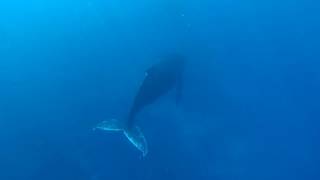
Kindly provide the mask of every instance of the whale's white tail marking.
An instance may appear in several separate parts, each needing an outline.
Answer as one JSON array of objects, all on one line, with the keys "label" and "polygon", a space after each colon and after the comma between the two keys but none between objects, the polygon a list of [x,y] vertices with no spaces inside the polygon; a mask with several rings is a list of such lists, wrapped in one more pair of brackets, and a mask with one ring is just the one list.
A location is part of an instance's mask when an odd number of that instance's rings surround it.
[{"label": "whale's white tail marking", "polygon": [[109,119],[111,120],[106,120],[98,124],[94,129],[98,129],[108,131],[122,131],[127,138],[138,150],[142,152],[143,156],[146,156],[148,152],[148,147],[147,142],[142,132],[139,127],[135,126],[129,129],[125,128],[125,126],[119,121],[115,119]]}]

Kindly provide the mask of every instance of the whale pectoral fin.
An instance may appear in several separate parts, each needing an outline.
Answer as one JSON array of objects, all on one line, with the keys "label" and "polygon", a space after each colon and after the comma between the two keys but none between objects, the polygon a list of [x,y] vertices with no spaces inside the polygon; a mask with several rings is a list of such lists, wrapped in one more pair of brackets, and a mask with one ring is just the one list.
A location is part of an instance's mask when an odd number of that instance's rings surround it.
[{"label": "whale pectoral fin", "polygon": [[122,131],[123,129],[123,125],[116,119],[111,119],[103,121],[97,125],[94,129],[99,129],[107,131]]},{"label": "whale pectoral fin", "polygon": [[135,126],[132,127],[132,128],[124,130],[124,133],[125,135],[128,139],[138,150],[142,152],[143,156],[146,156],[148,152],[148,147],[147,142],[144,136],[139,127]]}]

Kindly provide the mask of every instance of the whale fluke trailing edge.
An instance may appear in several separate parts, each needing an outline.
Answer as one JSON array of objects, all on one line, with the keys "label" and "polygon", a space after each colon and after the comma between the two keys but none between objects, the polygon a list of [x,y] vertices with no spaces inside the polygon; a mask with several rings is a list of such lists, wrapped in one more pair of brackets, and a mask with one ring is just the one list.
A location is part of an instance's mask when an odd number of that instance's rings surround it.
[{"label": "whale fluke trailing edge", "polygon": [[121,133],[122,132],[131,143],[140,151],[141,151],[143,156],[146,156],[148,152],[148,147],[146,139],[143,134],[139,127],[135,125],[131,128],[126,128],[119,120],[115,119],[111,119],[103,121],[96,126],[95,129],[98,129],[108,131],[119,132]]}]

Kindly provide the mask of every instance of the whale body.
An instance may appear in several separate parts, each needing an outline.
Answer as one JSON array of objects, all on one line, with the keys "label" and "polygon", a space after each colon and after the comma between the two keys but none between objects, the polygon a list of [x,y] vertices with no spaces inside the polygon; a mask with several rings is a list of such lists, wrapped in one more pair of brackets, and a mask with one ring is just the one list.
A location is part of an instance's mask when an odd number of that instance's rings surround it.
[{"label": "whale body", "polygon": [[182,56],[178,55],[170,55],[158,63],[152,66],[145,71],[145,77],[135,97],[127,118],[124,122],[116,119],[110,119],[100,123],[95,127],[98,129],[110,131],[122,131],[127,138],[136,148],[142,152],[143,156],[147,155],[148,151],[148,147],[146,139],[140,129],[136,124],[137,120],[136,115],[147,106],[153,103],[172,89],[176,88],[176,103],[180,102],[182,86],[182,77],[185,66],[185,60]]}]

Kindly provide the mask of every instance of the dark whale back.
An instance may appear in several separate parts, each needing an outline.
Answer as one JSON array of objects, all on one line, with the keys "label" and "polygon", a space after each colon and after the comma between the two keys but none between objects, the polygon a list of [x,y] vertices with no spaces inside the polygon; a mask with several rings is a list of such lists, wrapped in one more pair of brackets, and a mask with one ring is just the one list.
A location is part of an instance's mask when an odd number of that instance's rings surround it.
[{"label": "dark whale back", "polygon": [[183,57],[176,55],[168,58],[156,64],[147,70],[145,78],[137,93],[135,98],[131,109],[129,114],[127,127],[128,125],[129,129],[134,123],[136,114],[140,112],[144,107],[154,102],[163,95],[167,93],[171,89],[175,87],[181,79],[182,73],[185,65],[185,61]]}]

